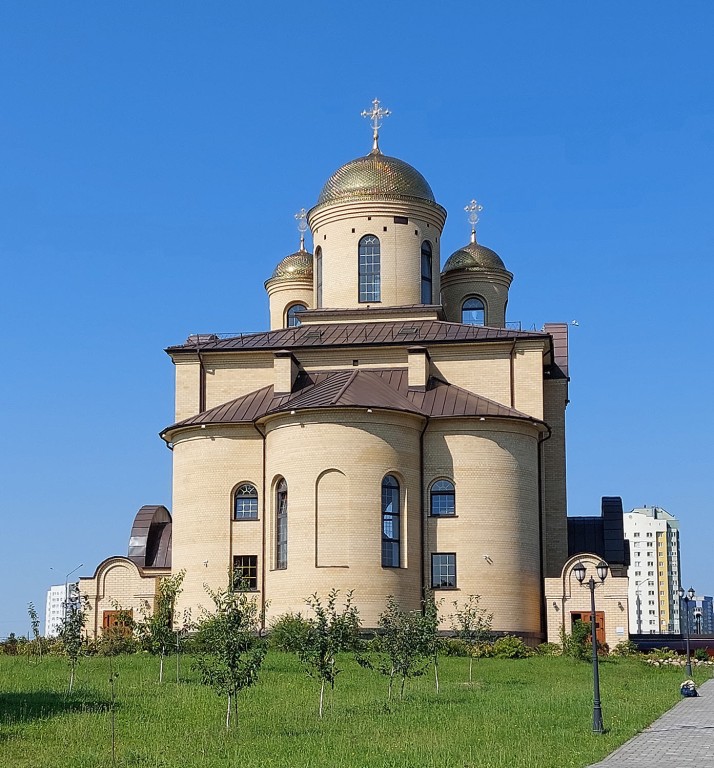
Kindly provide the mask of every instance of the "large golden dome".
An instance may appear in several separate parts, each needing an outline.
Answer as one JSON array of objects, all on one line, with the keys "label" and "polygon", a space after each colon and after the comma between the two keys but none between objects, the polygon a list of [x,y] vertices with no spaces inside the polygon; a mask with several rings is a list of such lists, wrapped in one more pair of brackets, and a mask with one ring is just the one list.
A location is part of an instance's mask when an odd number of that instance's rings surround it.
[{"label": "large golden dome", "polygon": [[351,161],[339,168],[326,182],[319,196],[317,205],[373,199],[417,199],[435,202],[433,193],[426,179],[414,168],[400,159],[384,155],[378,150],[374,150],[369,154]]},{"label": "large golden dome", "polygon": [[307,279],[312,280],[313,274],[313,255],[305,250],[302,249],[285,257],[276,267],[270,279],[292,280],[290,279],[298,280]]},{"label": "large golden dome", "polygon": [[457,270],[473,271],[494,270],[498,270],[507,271],[504,263],[496,252],[476,242],[471,242],[451,255],[444,266],[441,274]]}]

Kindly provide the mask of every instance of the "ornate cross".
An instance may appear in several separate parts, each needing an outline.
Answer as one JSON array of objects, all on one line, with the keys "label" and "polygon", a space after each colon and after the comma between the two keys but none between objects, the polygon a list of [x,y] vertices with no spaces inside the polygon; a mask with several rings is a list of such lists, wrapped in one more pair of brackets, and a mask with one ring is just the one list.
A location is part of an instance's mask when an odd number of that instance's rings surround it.
[{"label": "ornate cross", "polygon": [[375,98],[372,103],[372,107],[371,111],[362,111],[361,116],[365,118],[370,118],[371,120],[373,131],[373,151],[379,152],[378,139],[379,128],[381,127],[383,118],[391,115],[391,111],[387,109],[383,109],[380,105],[380,101]]},{"label": "ornate cross", "polygon": [[300,233],[300,250],[304,250],[304,243],[305,233],[308,227],[307,220],[307,213],[306,209],[302,208],[293,216],[298,222],[298,229]]},{"label": "ornate cross", "polygon": [[476,243],[476,226],[480,218],[479,214],[483,210],[483,206],[474,199],[472,199],[468,205],[463,209],[469,214],[468,219],[471,226],[471,242]]}]

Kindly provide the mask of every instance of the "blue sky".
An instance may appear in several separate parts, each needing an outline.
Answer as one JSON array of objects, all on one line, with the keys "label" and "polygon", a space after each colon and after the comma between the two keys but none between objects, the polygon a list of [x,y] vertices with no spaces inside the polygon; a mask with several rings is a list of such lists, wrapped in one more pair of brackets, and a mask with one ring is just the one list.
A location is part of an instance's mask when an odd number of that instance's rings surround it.
[{"label": "blue sky", "polygon": [[381,148],[422,171],[449,215],[442,241],[443,258],[469,240],[463,206],[474,196],[484,203],[478,239],[498,252],[514,275],[508,318],[539,329],[545,321],[578,321],[571,334],[571,402],[568,409],[569,513],[596,514],[601,495],[622,495],[626,509],[657,503],[681,519],[684,586],[714,592],[711,440],[713,356],[708,344],[714,227],[713,6],[711,2],[440,2],[257,4],[226,2],[25,3],[8,0],[0,8],[0,222],[2,369],[0,392],[3,402],[0,567],[0,634],[28,631],[26,605],[32,599],[44,613],[44,590],[81,562],[85,576],[106,556],[125,553],[133,515],[143,503],[171,503],[170,454],[156,434],[172,421],[172,364],[162,349],[194,332],[260,331],[269,323],[263,284],[277,262],[299,244],[293,212],[313,205],[323,183],[339,165],[370,150],[370,129],[358,115],[377,95],[393,113],[382,130]]}]

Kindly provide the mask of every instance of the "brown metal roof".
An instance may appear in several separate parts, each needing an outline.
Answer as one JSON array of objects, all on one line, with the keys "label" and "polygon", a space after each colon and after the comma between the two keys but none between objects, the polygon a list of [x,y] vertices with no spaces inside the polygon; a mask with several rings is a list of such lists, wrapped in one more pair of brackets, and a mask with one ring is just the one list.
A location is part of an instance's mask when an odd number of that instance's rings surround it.
[{"label": "brown metal roof", "polygon": [[526,414],[433,377],[429,379],[426,391],[409,390],[407,368],[394,369],[351,369],[331,372],[301,373],[291,394],[275,396],[271,385],[179,422],[164,430],[162,436],[171,430],[200,425],[240,423],[252,423],[265,416],[293,410],[324,408],[357,407],[404,411],[432,418],[465,417],[496,417],[535,421]]},{"label": "brown metal roof", "polygon": [[136,515],[131,531],[128,550],[128,559],[141,568],[171,568],[171,537],[172,521],[171,516],[167,508],[161,505],[145,505],[140,508]]},{"label": "brown metal roof", "polygon": [[511,329],[469,325],[435,320],[408,320],[402,321],[365,322],[323,324],[311,323],[292,328],[249,334],[244,334],[222,339],[210,334],[196,335],[184,344],[169,347],[166,351],[171,354],[196,351],[207,352],[285,349],[338,346],[428,343],[487,342],[548,337],[545,333],[519,331]]}]

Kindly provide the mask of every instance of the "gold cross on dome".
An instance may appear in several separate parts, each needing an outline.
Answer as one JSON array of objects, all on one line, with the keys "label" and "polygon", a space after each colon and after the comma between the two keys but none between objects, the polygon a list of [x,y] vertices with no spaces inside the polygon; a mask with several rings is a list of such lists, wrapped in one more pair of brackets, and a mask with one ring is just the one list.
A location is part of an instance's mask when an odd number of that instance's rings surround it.
[{"label": "gold cross on dome", "polygon": [[383,109],[380,104],[379,100],[375,98],[372,103],[372,107],[371,111],[362,110],[361,115],[364,118],[370,118],[373,130],[373,151],[379,152],[378,139],[379,128],[381,127],[383,118],[390,116],[392,112],[388,109]]},{"label": "gold cross on dome", "polygon": [[472,199],[468,205],[464,209],[468,214],[468,219],[471,226],[471,242],[476,243],[476,226],[480,218],[479,214],[483,210],[483,206],[474,199]]},{"label": "gold cross on dome", "polygon": [[307,210],[303,207],[293,216],[298,222],[298,229],[300,233],[300,250],[304,250],[304,241],[305,233],[308,227],[307,220]]}]

